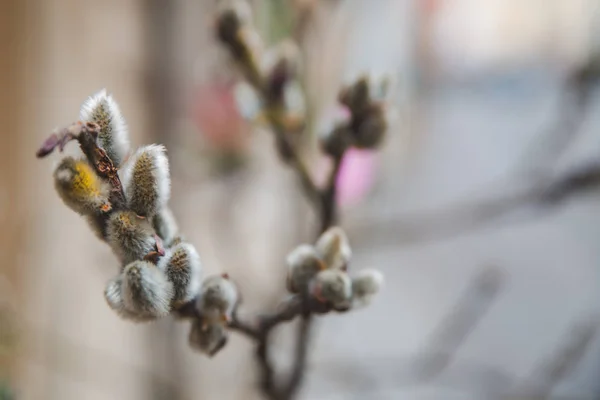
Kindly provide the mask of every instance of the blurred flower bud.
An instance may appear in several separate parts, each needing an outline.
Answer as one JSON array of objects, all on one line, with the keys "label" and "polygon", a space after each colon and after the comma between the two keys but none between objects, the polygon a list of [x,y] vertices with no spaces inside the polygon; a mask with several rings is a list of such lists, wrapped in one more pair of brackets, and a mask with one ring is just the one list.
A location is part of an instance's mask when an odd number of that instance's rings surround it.
[{"label": "blurred flower bud", "polygon": [[136,152],[126,163],[120,173],[125,193],[130,209],[140,216],[151,218],[161,209],[165,207],[170,195],[170,187],[169,164],[165,147],[161,145],[149,145],[139,148]]},{"label": "blurred flower bud", "polygon": [[178,228],[176,220],[171,210],[167,207],[163,207],[152,219],[152,225],[158,236],[162,239],[165,246],[170,247],[172,243],[178,234]]},{"label": "blurred flower bud", "polygon": [[264,51],[265,46],[261,36],[258,32],[254,27],[250,25],[245,25],[239,32],[239,40],[244,46],[252,62],[256,65],[256,64],[265,50]]},{"label": "blurred flower bud", "polygon": [[113,250],[120,258],[124,265],[133,261],[143,259],[147,254],[155,249],[156,241],[154,235],[154,231],[148,220],[140,218],[134,213],[130,211],[119,211],[112,214],[108,220],[107,229],[107,239]]},{"label": "blurred flower bud", "polygon": [[323,151],[327,154],[335,158],[341,157],[352,144],[352,133],[348,126],[344,125],[341,125],[336,127],[332,130],[321,136],[321,146]]},{"label": "blurred flower bud", "polygon": [[227,344],[228,338],[228,332],[225,326],[221,324],[216,324],[204,325],[201,320],[194,320],[192,323],[188,339],[189,343],[192,348],[201,352],[211,357],[218,353]]},{"label": "blurred flower bud", "polygon": [[220,2],[219,7],[217,13],[221,16],[227,15],[231,18],[237,21],[240,26],[245,25],[251,25],[253,22],[253,12],[251,6],[247,0],[225,0]]},{"label": "blurred flower bud", "polygon": [[251,8],[247,1],[240,0],[223,3],[225,4],[218,12],[216,31],[217,37],[222,43],[226,45],[234,59],[243,65],[248,66],[255,63],[255,59],[261,46],[261,41],[252,25],[252,13]]},{"label": "blurred flower bud", "polygon": [[288,265],[287,286],[288,290],[293,293],[306,293],[310,282],[316,275],[320,271],[326,268],[326,266],[317,253],[314,247],[310,245],[305,244],[299,246],[288,255],[286,260]]},{"label": "blurred flower bud", "polygon": [[173,285],[168,280],[164,273],[155,265],[146,261],[134,261],[126,266],[123,272],[121,296],[122,296],[124,308],[129,312],[141,317],[152,317],[156,318],[166,316],[170,311],[170,304],[173,297]]},{"label": "blurred flower bud", "polygon": [[362,76],[357,81],[341,90],[338,99],[340,103],[348,107],[353,114],[362,112],[367,107],[370,102],[370,95],[369,81],[367,76]]},{"label": "blurred flower bud", "polygon": [[365,306],[369,304],[374,296],[380,291],[384,283],[384,276],[380,271],[373,269],[367,269],[358,271],[352,279],[353,306]]},{"label": "blurred flower bud", "polygon": [[382,142],[388,127],[388,116],[386,112],[385,105],[390,96],[392,83],[389,77],[382,78],[375,81],[363,76],[353,84],[341,90],[338,98],[341,103],[349,108],[351,115],[351,120],[349,126],[352,136],[352,145],[358,148],[365,149],[370,149],[377,148]]},{"label": "blurred flower bud", "polygon": [[118,105],[111,96],[103,89],[86,100],[81,107],[80,115],[80,119],[85,122],[94,122],[100,126],[100,131],[98,137],[98,143],[107,153],[117,168],[123,163],[129,151],[129,136],[127,127]]},{"label": "blurred flower bud", "polygon": [[221,323],[226,324],[230,322],[234,311],[239,302],[239,294],[235,284],[226,274],[207,277],[203,282],[197,302],[197,306],[206,324],[210,324]]},{"label": "blurred flower bud", "polygon": [[201,284],[201,265],[200,258],[195,248],[190,243],[181,243],[168,251],[160,260],[157,267],[166,274],[167,278],[173,285],[174,295],[172,301],[173,307],[177,307],[193,299],[199,292]]},{"label": "blurred flower bud", "polygon": [[371,104],[359,119],[357,117],[353,132],[353,143],[355,147],[363,149],[373,149],[378,147],[382,142],[386,132],[388,125],[385,112],[382,104]]},{"label": "blurred flower bud", "polygon": [[335,308],[335,309],[344,310],[349,308],[352,296],[352,281],[346,272],[338,269],[327,269],[318,273],[311,284],[311,293],[318,301],[329,304]]},{"label": "blurred flower bud", "polygon": [[99,214],[111,210],[111,205],[109,201],[110,189],[109,185],[100,178],[89,164],[84,160],[76,160],[71,157],[66,157],[60,163],[54,171],[55,188],[63,201],[69,208],[82,215],[88,215]]},{"label": "blurred flower bud", "polygon": [[295,42],[289,39],[283,41],[269,51],[266,52],[262,58],[261,69],[267,78],[267,96],[271,102],[284,102],[285,91],[286,85],[295,78],[300,69],[300,50]]},{"label": "blurred flower bud", "polygon": [[333,269],[345,269],[352,255],[352,251],[347,236],[341,227],[331,227],[320,236],[315,246],[317,252],[328,268]]},{"label": "blurred flower bud", "polygon": [[320,121],[318,129],[321,147],[325,153],[335,158],[341,157],[344,153],[352,144],[352,137],[350,129],[350,119],[351,115],[347,107],[339,105],[330,109],[324,114],[324,118]]}]

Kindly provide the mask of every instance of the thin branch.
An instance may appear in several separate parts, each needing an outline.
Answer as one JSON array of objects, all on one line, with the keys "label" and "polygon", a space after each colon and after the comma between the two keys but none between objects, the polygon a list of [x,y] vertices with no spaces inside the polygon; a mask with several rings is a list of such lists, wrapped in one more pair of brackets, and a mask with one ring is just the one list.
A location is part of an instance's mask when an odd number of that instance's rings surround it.
[{"label": "thin branch", "polygon": [[[323,191],[318,188],[289,135],[284,119],[285,109],[282,89],[294,73],[285,62],[278,64],[269,76],[264,76],[258,67],[254,54],[244,41],[241,34],[241,22],[234,12],[225,12],[220,17],[218,25],[217,36],[228,49],[246,79],[256,90],[264,105],[264,113],[274,135],[276,147],[281,157],[295,172],[299,179],[304,193],[319,215],[319,235],[336,222],[337,217],[336,206],[336,183],[342,157],[336,159],[327,185]],[[292,298],[278,313],[261,318],[258,329],[240,320],[237,315],[230,327],[257,341],[256,356],[261,372],[261,389],[268,398],[275,400],[287,400],[294,397],[302,381],[306,367],[309,340],[312,321],[313,306],[310,299],[306,297]],[[296,337],[295,356],[291,373],[287,382],[283,384],[278,384],[272,363],[269,358],[269,343],[271,331],[282,322],[294,319],[298,315],[302,316]]]},{"label": "thin branch", "polygon": [[321,195],[321,223],[320,232],[324,232],[329,227],[335,223],[338,217],[337,212],[337,180],[344,156],[343,154],[333,159],[333,166],[328,179],[327,184]]},{"label": "thin branch", "polygon": [[520,396],[525,395],[529,398],[541,399],[545,399],[549,397],[556,386],[573,371],[585,354],[586,349],[591,345],[598,332],[599,324],[596,317],[591,318],[588,316],[583,320],[578,322],[571,327],[560,344],[556,349],[548,358],[541,360],[534,372],[530,377],[526,379],[524,384],[520,385],[513,393]]},{"label": "thin branch", "polygon": [[580,132],[586,116],[592,103],[592,95],[599,78],[598,66],[593,63],[588,63],[567,76],[559,101],[557,117],[545,131],[536,136],[533,141],[525,150],[524,155],[514,169],[514,175],[529,175],[533,172],[533,179],[537,179],[539,174],[547,173],[549,165],[553,165],[556,159],[569,148],[569,142],[574,140],[576,136]]},{"label": "thin branch", "polygon": [[530,210],[536,211],[537,216],[551,211],[573,197],[600,188],[600,163],[595,161],[567,171],[557,178],[539,181],[527,187],[496,197],[461,203],[445,208],[428,212],[413,213],[410,217],[399,216],[376,222],[367,222],[360,225],[365,234],[361,245],[391,245],[395,246],[425,243],[451,238],[474,232],[513,214],[519,211]]},{"label": "thin branch", "polygon": [[443,372],[454,359],[455,355],[470,333],[487,313],[491,305],[497,297],[503,284],[503,276],[497,268],[490,267],[478,272],[459,301],[447,316],[442,321],[425,347],[424,353],[426,356],[418,362],[418,379],[426,381],[433,379]]},{"label": "thin branch", "polygon": [[[402,216],[388,218],[374,227],[370,221],[363,225],[366,242],[361,245],[392,245],[411,244],[441,240],[476,231],[498,221],[514,212],[527,208],[535,208],[539,211],[546,212],[577,194],[596,188],[600,185],[600,164],[596,162],[586,164],[566,172],[557,178],[549,175],[550,170],[547,166],[553,164],[581,128],[584,119],[590,108],[593,93],[600,79],[600,58],[596,58],[570,74],[567,78],[563,95],[561,99],[559,117],[546,132],[540,133],[542,143],[535,141],[526,151],[522,159],[513,169],[510,178],[521,175],[527,177],[534,173],[534,179],[530,179],[527,187],[491,198],[464,202],[443,209],[412,215],[406,218]],[[495,182],[491,187],[505,187],[507,182]]]},{"label": "thin branch", "polygon": [[282,394],[282,399],[291,399],[298,391],[304,379],[308,355],[308,351],[310,340],[310,336],[312,320],[312,316],[310,312],[304,312],[299,324],[296,341],[295,358],[294,365],[287,384]]},{"label": "thin branch", "polygon": [[301,186],[307,199],[314,204],[319,204],[320,192],[313,180],[308,169],[298,153],[295,149],[293,144],[288,135],[282,122],[275,113],[268,112],[267,115],[267,119],[275,136],[276,144],[280,154],[291,166],[300,180]]}]

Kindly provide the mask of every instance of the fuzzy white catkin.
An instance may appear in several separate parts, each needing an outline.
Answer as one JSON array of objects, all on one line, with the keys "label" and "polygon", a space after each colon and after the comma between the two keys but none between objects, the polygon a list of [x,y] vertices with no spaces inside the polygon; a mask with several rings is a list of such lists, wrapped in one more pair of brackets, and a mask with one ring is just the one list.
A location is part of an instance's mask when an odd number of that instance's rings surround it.
[{"label": "fuzzy white catkin", "polygon": [[106,283],[104,292],[104,296],[110,308],[123,318],[126,319],[138,322],[146,321],[154,319],[154,317],[147,315],[137,314],[126,309],[124,303],[122,295],[123,274],[120,274]]},{"label": "fuzzy white catkin", "polygon": [[169,247],[178,234],[178,227],[177,222],[171,210],[167,207],[163,207],[154,217],[152,221],[152,224],[157,234],[163,241],[165,246]]},{"label": "fuzzy white catkin", "polygon": [[174,293],[172,303],[175,306],[180,305],[192,299],[199,293],[201,285],[201,263],[200,258],[194,246],[188,243],[182,242],[167,251],[164,257],[161,258],[158,264],[158,268],[165,274],[168,280],[172,283]]},{"label": "fuzzy white catkin", "polygon": [[151,218],[167,205],[171,189],[170,184],[169,163],[166,154],[165,146],[153,144],[139,148],[130,158],[119,172],[120,177],[123,185],[129,208],[137,214],[146,217]]},{"label": "fuzzy white catkin", "polygon": [[311,280],[315,277],[318,272],[324,268],[324,264],[317,253],[316,249],[312,245],[304,244],[297,247],[287,256],[286,261],[288,266],[287,285],[288,290],[293,293],[300,293],[306,290]]},{"label": "fuzzy white catkin", "polygon": [[328,267],[334,269],[339,269],[348,265],[352,255],[352,251],[347,237],[344,231],[339,227],[331,227],[320,236],[315,246],[317,252]]},{"label": "fuzzy white catkin", "polygon": [[196,320],[192,323],[188,339],[189,343],[192,348],[201,352],[210,357],[212,357],[225,347],[228,341],[228,332],[225,326],[221,324],[211,324],[203,326],[202,320]]},{"label": "fuzzy white catkin", "polygon": [[326,301],[330,303],[336,308],[344,308],[348,307],[352,296],[352,281],[346,272],[338,269],[328,269],[318,273],[312,283],[312,293],[318,298]]},{"label": "fuzzy white catkin", "polygon": [[108,220],[107,229],[107,236],[108,242],[115,253],[120,259],[124,265],[136,260],[143,259],[147,254],[155,249],[156,241],[154,237],[154,231],[147,219],[140,218],[131,211],[119,211],[112,214]]},{"label": "fuzzy white catkin", "polygon": [[82,215],[98,215],[110,209],[109,194],[110,196],[110,186],[100,178],[86,160],[77,160],[71,157],[65,157],[58,165],[54,172],[55,189],[65,204],[74,211]]},{"label": "fuzzy white catkin", "polygon": [[200,290],[201,295],[198,298],[197,305],[198,309],[205,320],[211,323],[223,322],[223,318],[231,318],[233,312],[239,301],[239,296],[237,288],[232,280],[222,275],[214,275],[205,279]]},{"label": "fuzzy white catkin", "polygon": [[173,294],[173,287],[163,272],[158,267],[151,263],[146,261],[135,261],[125,267],[123,273],[121,294],[123,299],[124,308],[130,312],[140,316],[145,316],[158,318],[167,315],[170,311],[170,305]]},{"label": "fuzzy white catkin", "polygon": [[355,306],[364,306],[369,304],[374,296],[380,291],[384,284],[384,276],[380,271],[373,269],[359,270],[352,279],[352,284],[353,302]]},{"label": "fuzzy white catkin", "polygon": [[118,105],[111,95],[108,95],[105,89],[103,89],[91,96],[82,104],[80,112],[80,119],[85,122],[96,122],[100,127],[100,132],[98,138],[98,143],[107,153],[117,168],[124,162],[130,149],[128,128]]}]

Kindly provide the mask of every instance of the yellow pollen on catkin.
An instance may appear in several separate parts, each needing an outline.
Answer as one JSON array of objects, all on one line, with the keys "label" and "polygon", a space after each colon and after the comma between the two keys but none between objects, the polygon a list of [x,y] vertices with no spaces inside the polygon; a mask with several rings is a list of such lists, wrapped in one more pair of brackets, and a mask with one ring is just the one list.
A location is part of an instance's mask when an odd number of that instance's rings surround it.
[{"label": "yellow pollen on catkin", "polygon": [[85,161],[76,161],[75,166],[76,173],[73,178],[72,185],[73,194],[78,197],[99,196],[100,194],[100,187],[101,183],[92,168]]},{"label": "yellow pollen on catkin", "polygon": [[118,218],[124,226],[131,226],[132,224],[131,218],[130,218],[129,214],[125,213],[121,213]]}]

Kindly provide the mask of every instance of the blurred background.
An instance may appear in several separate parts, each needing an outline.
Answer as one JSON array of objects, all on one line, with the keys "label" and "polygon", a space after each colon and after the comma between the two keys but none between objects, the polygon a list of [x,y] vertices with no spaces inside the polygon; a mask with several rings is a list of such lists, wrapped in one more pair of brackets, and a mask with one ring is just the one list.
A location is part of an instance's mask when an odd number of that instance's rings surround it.
[{"label": "blurred background", "polygon": [[[596,333],[600,319],[600,204],[597,190],[600,114],[596,67],[600,42],[600,0],[254,0],[256,25],[268,45],[291,35],[302,47],[305,97],[296,106],[307,117],[302,150],[316,177],[327,167],[316,151],[316,133],[334,117],[335,96],[342,84],[363,72],[394,78],[394,121],[382,152],[352,152],[345,161],[339,183],[343,226],[347,228],[355,253],[352,268],[378,267],[387,275],[386,288],[371,307],[357,312],[318,318],[302,399],[470,399],[515,398],[600,399],[600,340]],[[37,161],[34,152],[53,129],[74,122],[85,98],[104,87],[118,99],[136,145],[159,141],[167,146],[172,166],[173,190],[171,205],[183,231],[197,248],[207,271],[227,271],[241,284],[247,314],[273,308],[284,294],[284,257],[296,244],[311,240],[316,221],[291,172],[278,161],[267,126],[249,122],[256,109],[212,32],[216,2],[207,0],[5,0],[0,3],[0,120],[2,124],[0,155],[0,399],[257,399],[251,343],[235,334],[226,349],[210,360],[189,350],[186,325],[169,320],[136,325],[120,319],[107,307],[101,292],[118,265],[108,247],[93,236],[82,219],[63,205],[53,189],[51,174],[58,157]],[[283,368],[289,363],[292,325],[279,329],[272,355]],[[569,180],[575,170],[584,174]]]}]

